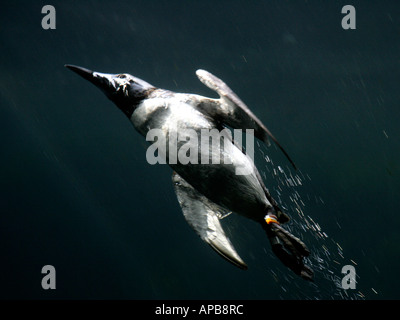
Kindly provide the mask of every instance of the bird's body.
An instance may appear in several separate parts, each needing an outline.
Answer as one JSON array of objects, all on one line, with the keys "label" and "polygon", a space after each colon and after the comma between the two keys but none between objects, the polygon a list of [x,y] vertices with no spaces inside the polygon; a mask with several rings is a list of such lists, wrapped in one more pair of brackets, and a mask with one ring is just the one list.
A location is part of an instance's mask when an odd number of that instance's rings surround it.
[{"label": "bird's body", "polygon": [[[174,171],[173,176],[174,188],[185,218],[198,235],[224,258],[240,268],[247,270],[247,266],[238,254],[220,224],[220,220],[230,212],[234,212],[259,223],[267,233],[274,252],[283,263],[305,279],[312,280],[312,270],[303,264],[303,257],[309,255],[308,248],[301,242],[278,224],[288,221],[288,217],[279,207],[267,190],[251,157],[245,153],[238,143],[232,140],[232,135],[226,133],[226,127],[237,129],[250,129],[258,139],[267,142],[270,137],[294,164],[272,134],[224,82],[205,70],[199,70],[195,73],[205,85],[218,93],[220,99],[213,99],[194,94],[177,93],[167,90],[157,88],[142,80],[128,74],[103,74],[79,67],[68,65],[66,66],[99,87],[121,110],[131,121],[138,132],[147,138],[156,131],[158,142],[165,141],[165,148],[158,150]],[[204,135],[214,131],[224,134],[223,143],[204,143]],[[192,161],[186,161],[188,152]],[[178,153],[183,149],[183,154]]]},{"label": "bird's body", "polygon": [[[198,138],[187,141],[177,141],[177,150],[189,143],[195,144],[194,148],[198,149],[198,161],[194,163],[181,164],[178,160],[175,164],[169,157],[168,148],[166,154],[166,161],[177,173],[202,194],[215,203],[229,210],[254,220],[261,221],[272,206],[268,200],[257,174],[256,169],[251,158],[235,145],[230,148],[221,148],[221,144],[210,143],[208,150],[203,150],[200,140],[203,135],[211,130],[221,130],[221,125],[214,119],[202,111],[201,104],[217,105],[219,101],[196,95],[175,93],[159,89],[153,91],[147,98],[141,102],[132,114],[131,120],[135,128],[145,137],[150,130],[160,129],[168,146],[171,137],[175,138],[182,132],[189,130],[195,131]],[[246,166],[251,173],[246,175],[238,175],[237,170]],[[213,158],[216,154],[220,155],[220,163],[213,164]],[[202,161],[201,156],[208,152],[209,161]],[[221,163],[225,156],[229,158],[232,164]]]}]

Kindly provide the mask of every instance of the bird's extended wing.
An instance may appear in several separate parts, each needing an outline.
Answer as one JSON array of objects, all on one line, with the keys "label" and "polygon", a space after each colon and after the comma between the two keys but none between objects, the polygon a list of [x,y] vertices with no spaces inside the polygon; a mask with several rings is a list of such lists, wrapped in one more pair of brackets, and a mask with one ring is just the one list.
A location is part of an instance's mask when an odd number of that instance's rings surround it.
[{"label": "bird's extended wing", "polygon": [[225,209],[212,202],[207,198],[201,194],[182,178],[175,171],[172,177],[176,194],[184,216],[189,225],[194,229],[201,239],[210,245],[217,253],[236,266],[242,269],[247,269],[247,266],[237,253],[231,242],[226,235],[220,223],[219,216],[224,216]]},{"label": "bird's extended wing", "polygon": [[235,93],[220,79],[207,71],[201,69],[196,71],[196,74],[202,83],[211,89],[217,92],[220,97],[220,104],[219,108],[211,108],[208,106],[204,106],[206,112],[210,113],[210,115],[219,119],[220,121],[233,128],[242,129],[254,129],[255,136],[269,145],[269,141],[268,138],[271,138],[286,156],[295,169],[297,167],[284,149],[277,140],[267,128],[251,111]]}]

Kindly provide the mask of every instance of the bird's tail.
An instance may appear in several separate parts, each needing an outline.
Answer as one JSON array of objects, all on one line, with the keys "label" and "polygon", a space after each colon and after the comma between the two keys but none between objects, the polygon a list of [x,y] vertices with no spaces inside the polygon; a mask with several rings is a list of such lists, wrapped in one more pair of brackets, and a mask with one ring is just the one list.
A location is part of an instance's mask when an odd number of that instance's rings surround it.
[{"label": "bird's tail", "polygon": [[307,247],[302,241],[280,226],[279,219],[273,214],[267,214],[261,224],[267,235],[271,244],[272,250],[274,253],[281,261],[285,265],[298,275],[307,280],[313,281],[313,272],[311,268],[304,264],[303,258],[309,256],[310,252]]}]

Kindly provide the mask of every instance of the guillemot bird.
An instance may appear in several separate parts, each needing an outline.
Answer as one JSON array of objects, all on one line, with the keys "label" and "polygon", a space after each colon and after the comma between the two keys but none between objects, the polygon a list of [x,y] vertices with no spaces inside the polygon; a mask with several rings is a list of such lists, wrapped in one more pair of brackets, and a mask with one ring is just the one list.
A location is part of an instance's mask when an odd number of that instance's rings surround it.
[{"label": "guillemot bird", "polygon": [[[303,261],[310,253],[305,244],[280,225],[290,220],[269,193],[252,159],[231,137],[227,135],[223,138],[230,139],[231,147],[227,148],[217,144],[207,145],[206,151],[197,144],[189,145],[191,153],[194,149],[199,160],[219,154],[230,161],[215,163],[197,161],[191,162],[170,159],[170,154],[165,151],[166,162],[173,168],[172,178],[176,194],[186,220],[199,236],[224,258],[241,269],[247,269],[247,265],[241,258],[222,228],[220,220],[233,212],[255,221],[261,225],[269,238],[272,250],[281,261],[298,275],[307,280],[313,280],[313,271]],[[192,94],[177,93],[159,88],[129,74],[109,74],[96,72],[73,65],[64,65],[91,82],[103,91],[131,121],[138,132],[146,137],[151,130],[156,130],[167,143],[167,148],[171,146],[169,140],[188,129],[200,136],[206,130],[222,130],[227,127],[234,129],[253,129],[255,137],[268,144],[270,138],[284,153],[294,167],[295,165],[286,152],[267,128],[223,81],[205,70],[197,70],[196,74],[202,83],[219,94],[219,100]],[[191,142],[184,139],[177,139],[176,143],[178,147]],[[246,169],[247,174],[238,174],[238,169]]]}]

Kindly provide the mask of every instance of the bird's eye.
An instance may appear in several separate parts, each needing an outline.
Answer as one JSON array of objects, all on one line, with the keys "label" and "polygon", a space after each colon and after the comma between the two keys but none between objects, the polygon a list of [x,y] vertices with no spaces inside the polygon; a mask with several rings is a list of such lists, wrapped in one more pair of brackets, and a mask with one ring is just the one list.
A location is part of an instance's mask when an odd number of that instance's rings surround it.
[{"label": "bird's eye", "polygon": [[120,74],[116,77],[123,79],[127,77],[126,76],[125,74]]}]

